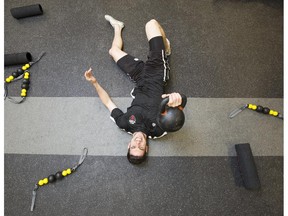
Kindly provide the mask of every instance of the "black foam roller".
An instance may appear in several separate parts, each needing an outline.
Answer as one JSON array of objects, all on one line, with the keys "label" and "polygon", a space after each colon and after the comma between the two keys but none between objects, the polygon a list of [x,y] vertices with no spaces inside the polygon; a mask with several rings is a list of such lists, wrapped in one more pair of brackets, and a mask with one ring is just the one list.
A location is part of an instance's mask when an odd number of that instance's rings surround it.
[{"label": "black foam roller", "polygon": [[261,188],[260,181],[258,175],[257,170],[252,152],[249,143],[244,143],[246,144],[236,144],[235,147],[237,155],[238,160],[238,164],[243,182],[244,183],[244,187],[249,190],[257,190]]},{"label": "black foam roller", "polygon": [[28,52],[21,52],[23,53],[6,54],[4,56],[4,64],[5,66],[14,65],[24,64],[28,63],[32,61],[32,55]]},{"label": "black foam roller", "polygon": [[35,5],[31,5],[20,7],[18,7],[10,9],[11,14],[14,18],[18,19],[28,17],[34,16],[41,15],[43,14],[43,10],[41,5],[39,4],[33,4]]}]

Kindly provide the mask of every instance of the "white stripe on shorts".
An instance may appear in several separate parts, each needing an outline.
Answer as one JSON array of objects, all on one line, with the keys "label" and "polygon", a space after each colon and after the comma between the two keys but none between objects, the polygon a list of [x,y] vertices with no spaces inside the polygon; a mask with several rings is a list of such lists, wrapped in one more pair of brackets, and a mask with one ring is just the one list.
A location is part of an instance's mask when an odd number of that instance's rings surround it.
[{"label": "white stripe on shorts", "polygon": [[163,81],[166,82],[169,78],[169,69],[170,71],[168,60],[165,59],[165,54],[164,52],[166,51],[162,50],[162,59],[164,67],[164,72]]}]

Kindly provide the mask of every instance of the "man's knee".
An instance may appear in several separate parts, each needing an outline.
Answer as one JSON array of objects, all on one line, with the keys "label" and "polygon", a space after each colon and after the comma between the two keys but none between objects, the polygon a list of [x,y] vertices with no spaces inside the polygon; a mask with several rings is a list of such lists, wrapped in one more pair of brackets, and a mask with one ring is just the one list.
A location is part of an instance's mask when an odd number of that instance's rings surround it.
[{"label": "man's knee", "polygon": [[148,40],[148,41],[154,37],[159,36],[163,36],[161,31],[160,24],[154,19],[153,19],[148,22],[147,22],[145,27],[146,33]]},{"label": "man's knee", "polygon": [[113,56],[117,55],[117,54],[119,50],[119,48],[118,47],[114,47],[112,46],[109,50],[109,55],[113,57]]},{"label": "man's knee", "polygon": [[151,19],[151,20],[147,22],[145,28],[146,26],[146,30],[147,29],[154,27],[159,27],[159,24],[157,20],[153,19]]},{"label": "man's knee", "polygon": [[110,55],[114,60],[116,62],[121,58],[125,56],[126,54],[127,56],[127,53],[123,51],[116,46],[112,46],[109,50],[109,53]]}]

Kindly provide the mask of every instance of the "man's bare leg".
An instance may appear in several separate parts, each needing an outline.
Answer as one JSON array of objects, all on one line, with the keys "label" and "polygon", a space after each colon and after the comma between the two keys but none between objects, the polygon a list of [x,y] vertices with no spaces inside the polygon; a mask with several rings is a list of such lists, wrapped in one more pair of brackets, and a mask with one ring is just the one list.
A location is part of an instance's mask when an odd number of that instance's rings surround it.
[{"label": "man's bare leg", "polygon": [[148,41],[153,38],[158,36],[162,36],[165,48],[165,51],[167,55],[170,55],[171,53],[170,41],[167,39],[164,31],[160,24],[154,19],[153,19],[146,23],[146,24],[145,28]]},{"label": "man's bare leg", "polygon": [[115,62],[116,62],[127,54],[127,53],[122,50],[123,46],[122,31],[122,30],[124,27],[124,23],[115,19],[109,15],[105,15],[105,19],[109,22],[114,29],[114,36],[111,47],[109,51],[110,56],[111,55]]}]

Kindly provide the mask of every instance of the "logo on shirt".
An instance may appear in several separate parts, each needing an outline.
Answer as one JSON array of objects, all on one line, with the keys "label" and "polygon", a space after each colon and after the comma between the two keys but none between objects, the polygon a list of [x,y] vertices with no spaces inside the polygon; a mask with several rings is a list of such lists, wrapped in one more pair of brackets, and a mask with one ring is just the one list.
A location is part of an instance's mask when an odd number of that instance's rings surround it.
[{"label": "logo on shirt", "polygon": [[129,118],[129,123],[131,124],[135,124],[136,123],[136,119],[134,115],[131,115]]}]

